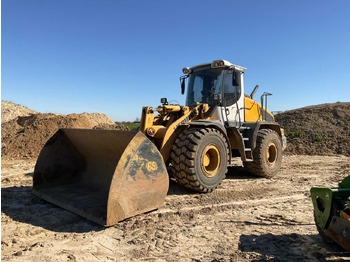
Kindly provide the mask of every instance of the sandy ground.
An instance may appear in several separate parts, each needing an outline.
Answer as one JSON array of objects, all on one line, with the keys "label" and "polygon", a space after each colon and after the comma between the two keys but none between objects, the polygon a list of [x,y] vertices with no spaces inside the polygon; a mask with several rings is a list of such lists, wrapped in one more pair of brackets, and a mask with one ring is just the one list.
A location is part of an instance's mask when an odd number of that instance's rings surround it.
[{"label": "sandy ground", "polygon": [[313,186],[336,186],[339,181],[350,174],[350,157],[340,156],[285,156],[280,174],[272,179],[257,178],[248,175],[237,161],[237,166],[230,168],[227,178],[217,190],[210,194],[199,194],[190,192],[171,181],[165,206],[159,210],[128,219],[111,228],[104,228],[31,195],[32,174],[35,162],[31,161],[2,161],[1,220],[1,257],[3,261],[267,261],[350,261],[350,255],[335,246],[329,246],[323,243],[314,225],[312,204],[310,198],[309,189]]}]

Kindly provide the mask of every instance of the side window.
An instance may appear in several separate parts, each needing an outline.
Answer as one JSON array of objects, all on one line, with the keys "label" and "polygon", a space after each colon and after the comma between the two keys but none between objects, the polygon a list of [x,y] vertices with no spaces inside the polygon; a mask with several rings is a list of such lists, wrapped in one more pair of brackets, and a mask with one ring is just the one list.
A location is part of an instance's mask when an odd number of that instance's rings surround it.
[{"label": "side window", "polygon": [[225,76],[224,85],[224,98],[225,106],[230,106],[237,102],[241,95],[240,72],[236,72],[236,80],[238,84],[238,86],[233,86],[232,83],[233,72],[232,70],[228,70]]},{"label": "side window", "polygon": [[197,101],[198,102],[202,101],[202,97],[203,95],[201,91],[203,86],[203,78],[198,76],[196,78],[195,76],[194,83],[193,94],[194,98],[193,102],[195,105]]}]

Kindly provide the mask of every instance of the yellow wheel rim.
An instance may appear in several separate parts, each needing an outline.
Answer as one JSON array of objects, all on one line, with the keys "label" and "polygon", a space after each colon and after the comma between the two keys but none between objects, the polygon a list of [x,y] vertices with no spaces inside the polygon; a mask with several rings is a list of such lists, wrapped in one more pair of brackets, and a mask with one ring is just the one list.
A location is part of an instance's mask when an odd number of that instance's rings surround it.
[{"label": "yellow wheel rim", "polygon": [[210,177],[210,178],[215,176],[216,175],[220,165],[221,157],[220,152],[217,146],[213,144],[209,144],[211,145],[207,145],[203,151],[201,158],[201,167],[203,172],[205,176]]},{"label": "yellow wheel rim", "polygon": [[276,145],[272,142],[270,143],[269,143],[266,149],[266,162],[269,166],[273,166],[276,162],[278,158],[278,154],[277,153],[278,151]]}]

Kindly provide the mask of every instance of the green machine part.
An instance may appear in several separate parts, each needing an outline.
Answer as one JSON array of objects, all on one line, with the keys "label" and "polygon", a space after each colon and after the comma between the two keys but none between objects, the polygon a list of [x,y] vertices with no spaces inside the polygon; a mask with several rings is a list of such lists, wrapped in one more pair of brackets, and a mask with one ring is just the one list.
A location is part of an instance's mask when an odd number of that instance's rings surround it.
[{"label": "green machine part", "polygon": [[339,183],[339,187],[345,189],[350,189],[350,176],[346,177],[343,181]]},{"label": "green machine part", "polygon": [[310,189],[314,210],[315,223],[320,234],[328,243],[330,238],[331,239],[339,244],[349,251],[350,246],[350,210],[349,206],[350,188],[350,175],[340,182],[338,188],[317,188],[315,187]]}]

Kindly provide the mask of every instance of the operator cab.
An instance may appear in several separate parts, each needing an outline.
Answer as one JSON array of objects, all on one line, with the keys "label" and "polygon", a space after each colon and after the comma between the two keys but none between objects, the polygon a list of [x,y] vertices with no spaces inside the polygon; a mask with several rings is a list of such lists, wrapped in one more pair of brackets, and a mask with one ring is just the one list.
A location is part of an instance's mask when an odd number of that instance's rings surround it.
[{"label": "operator cab", "polygon": [[197,103],[205,103],[211,106],[218,106],[213,115],[212,119],[216,119],[228,123],[235,124],[244,121],[244,110],[239,110],[244,108],[243,72],[247,69],[240,66],[234,65],[227,61],[223,60],[216,60],[211,63],[203,64],[189,68],[183,68],[183,72],[185,76],[181,77],[181,84],[183,92],[184,90],[184,82],[186,78],[188,78],[186,106],[193,107],[197,105]]}]

